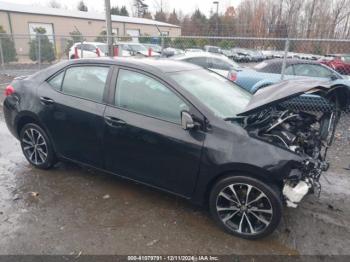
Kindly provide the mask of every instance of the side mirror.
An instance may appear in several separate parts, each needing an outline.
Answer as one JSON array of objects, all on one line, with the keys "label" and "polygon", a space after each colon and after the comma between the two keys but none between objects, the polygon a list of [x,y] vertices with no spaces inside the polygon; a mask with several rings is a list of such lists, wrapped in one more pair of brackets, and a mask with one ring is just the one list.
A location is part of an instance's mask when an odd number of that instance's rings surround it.
[{"label": "side mirror", "polygon": [[335,81],[336,80],[340,78],[335,74],[332,74],[330,77],[331,81]]},{"label": "side mirror", "polygon": [[183,129],[185,130],[189,130],[194,128],[195,126],[195,125],[194,121],[192,117],[188,112],[184,111],[182,111],[181,114],[181,124]]}]

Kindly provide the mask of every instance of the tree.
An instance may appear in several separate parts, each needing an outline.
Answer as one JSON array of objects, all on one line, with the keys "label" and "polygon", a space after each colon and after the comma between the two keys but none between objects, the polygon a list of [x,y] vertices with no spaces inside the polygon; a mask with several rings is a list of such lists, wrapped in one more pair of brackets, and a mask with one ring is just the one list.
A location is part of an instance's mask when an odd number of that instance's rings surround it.
[{"label": "tree", "polygon": [[167,22],[167,17],[166,13],[161,10],[159,12],[158,10],[155,14],[154,18],[156,21]]},{"label": "tree", "polygon": [[179,25],[180,23],[180,21],[176,12],[175,10],[175,8],[171,14],[170,14],[168,19],[168,23],[176,25]]},{"label": "tree", "polygon": [[81,0],[78,4],[77,9],[81,11],[88,12],[88,8],[85,4],[83,0]]},{"label": "tree", "polygon": [[120,15],[123,16],[129,16],[129,13],[126,7],[127,6],[122,6],[120,10]]},{"label": "tree", "polygon": [[114,15],[125,16],[129,16],[129,13],[126,7],[124,6],[123,6],[119,9],[118,5],[117,7],[112,7],[111,10],[111,14]]},{"label": "tree", "polygon": [[111,7],[110,11],[111,15],[120,15],[120,12],[119,7]]},{"label": "tree", "polygon": [[148,14],[148,5],[144,3],[144,0],[134,0],[134,6],[136,10],[135,9],[136,14],[134,14],[138,17],[145,17],[146,14]]},{"label": "tree", "polygon": [[[108,31],[104,30],[100,32],[99,36],[96,37],[94,41],[97,42],[107,43],[107,32]],[[113,44],[114,42],[114,37],[112,40]],[[116,34],[112,33],[112,37],[113,36]]]},{"label": "tree", "polygon": [[[0,28],[1,40],[0,38],[3,54],[3,58],[5,63],[11,62],[13,61],[17,61],[17,55],[14,43],[10,36],[8,35],[1,25],[0,24]],[[1,58],[1,54],[0,53],[0,58]]]},{"label": "tree", "polygon": [[194,35],[206,35],[208,32],[208,20],[206,16],[198,9],[197,8],[191,17],[191,24],[190,29]]},{"label": "tree", "polygon": [[[36,35],[34,39],[30,41],[30,45],[29,56],[32,61],[38,61],[39,57],[39,52],[40,54],[40,62],[46,61],[51,62],[55,60],[54,48],[47,35],[46,35],[46,31],[43,27],[39,27],[34,29],[34,31]],[[39,49],[40,46],[40,51]]]},{"label": "tree", "polygon": [[72,47],[74,43],[81,42],[85,41],[84,40],[84,39],[81,32],[77,29],[69,33],[70,37],[71,35],[71,39],[68,39],[66,43],[65,50],[65,54],[68,55],[69,53],[70,48]]},{"label": "tree", "polygon": [[53,8],[57,8],[57,9],[61,8],[61,4],[55,0],[50,0],[49,5],[49,7]]},{"label": "tree", "polygon": [[144,13],[142,17],[143,18],[149,19],[153,19],[152,14],[151,13],[147,11],[147,12]]}]

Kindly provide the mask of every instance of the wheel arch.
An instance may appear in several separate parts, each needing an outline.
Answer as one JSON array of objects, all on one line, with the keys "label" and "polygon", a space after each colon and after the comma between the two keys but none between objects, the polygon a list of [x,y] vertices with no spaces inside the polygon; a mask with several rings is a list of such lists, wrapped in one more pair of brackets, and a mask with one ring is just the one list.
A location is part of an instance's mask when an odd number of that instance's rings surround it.
[{"label": "wheel arch", "polygon": [[56,151],[56,147],[54,142],[50,133],[46,127],[40,120],[38,116],[32,112],[28,111],[24,111],[20,113],[19,113],[16,118],[15,121],[15,128],[16,134],[18,138],[20,137],[20,133],[23,127],[27,124],[33,123],[41,127],[45,132],[51,141],[51,143],[54,149],[54,151]]},{"label": "wheel arch", "polygon": [[281,185],[281,181],[275,180],[271,173],[257,166],[252,165],[248,164],[237,163],[235,164],[231,164],[220,169],[210,180],[207,184],[205,190],[203,197],[202,202],[206,207],[208,206],[209,196],[212,189],[217,182],[227,177],[234,176],[246,176],[254,178],[274,187],[280,188],[282,184]]}]

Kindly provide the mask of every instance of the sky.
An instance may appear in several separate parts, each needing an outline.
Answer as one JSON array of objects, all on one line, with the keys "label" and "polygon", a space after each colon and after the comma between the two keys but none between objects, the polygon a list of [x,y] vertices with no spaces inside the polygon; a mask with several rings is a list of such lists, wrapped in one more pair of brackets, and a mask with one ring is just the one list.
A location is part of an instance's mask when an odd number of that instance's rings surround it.
[{"label": "sky", "polygon": [[[178,11],[182,11],[184,15],[185,14],[190,14],[197,8],[207,15],[211,14],[210,13],[211,9],[216,11],[216,7],[213,3],[214,0],[145,0],[145,3],[149,5],[149,8],[151,12],[158,10],[161,2],[163,2],[163,10],[171,12],[174,8]],[[88,7],[89,11],[104,12],[104,0],[83,0]],[[3,1],[21,4],[34,5],[32,6],[39,5],[48,6],[49,0],[5,0]],[[227,7],[232,5],[236,7],[242,0],[219,0],[219,12],[224,13]],[[68,9],[76,9],[77,5],[80,0],[55,0]],[[131,13],[132,0],[111,0],[111,6],[120,6],[125,5]]]}]

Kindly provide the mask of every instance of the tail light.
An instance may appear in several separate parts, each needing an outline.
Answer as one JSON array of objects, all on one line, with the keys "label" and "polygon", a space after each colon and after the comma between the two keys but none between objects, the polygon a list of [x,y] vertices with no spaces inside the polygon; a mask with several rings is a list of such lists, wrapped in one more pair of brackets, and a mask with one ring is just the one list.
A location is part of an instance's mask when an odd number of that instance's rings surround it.
[{"label": "tail light", "polygon": [[15,91],[15,90],[13,86],[12,85],[8,85],[5,90],[5,95],[6,97],[11,95],[16,92]]},{"label": "tail light", "polygon": [[99,58],[101,56],[100,49],[98,48],[96,48],[96,54]]},{"label": "tail light", "polygon": [[228,79],[232,81],[236,81],[237,79],[237,73],[232,71],[233,72],[229,72]]}]

